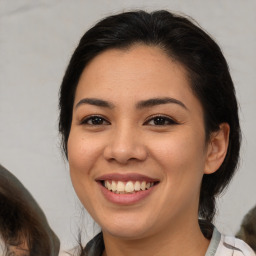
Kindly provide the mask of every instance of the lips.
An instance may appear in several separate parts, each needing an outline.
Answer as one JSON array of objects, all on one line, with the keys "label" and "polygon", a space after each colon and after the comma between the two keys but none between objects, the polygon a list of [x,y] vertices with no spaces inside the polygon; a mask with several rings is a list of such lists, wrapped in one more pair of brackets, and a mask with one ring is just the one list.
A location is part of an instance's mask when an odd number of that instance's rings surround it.
[{"label": "lips", "polygon": [[106,199],[113,203],[120,204],[133,204],[140,200],[141,200],[150,195],[154,188],[159,182],[159,180],[153,178],[138,174],[126,174],[112,173],[114,174],[109,174],[98,177],[96,180],[100,186],[102,192]]}]

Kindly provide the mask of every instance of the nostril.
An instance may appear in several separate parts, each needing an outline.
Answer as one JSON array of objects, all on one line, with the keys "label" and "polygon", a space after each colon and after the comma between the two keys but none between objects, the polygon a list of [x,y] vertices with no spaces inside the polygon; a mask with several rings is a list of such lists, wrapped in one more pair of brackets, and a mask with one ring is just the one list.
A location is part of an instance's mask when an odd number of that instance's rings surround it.
[{"label": "nostril", "polygon": [[135,161],[144,161],[147,157],[147,152],[145,148],[141,145],[131,145],[123,146],[114,144],[116,145],[109,145],[104,149],[104,153],[103,154],[105,159],[109,161],[115,161],[121,164],[127,164],[128,162]]}]

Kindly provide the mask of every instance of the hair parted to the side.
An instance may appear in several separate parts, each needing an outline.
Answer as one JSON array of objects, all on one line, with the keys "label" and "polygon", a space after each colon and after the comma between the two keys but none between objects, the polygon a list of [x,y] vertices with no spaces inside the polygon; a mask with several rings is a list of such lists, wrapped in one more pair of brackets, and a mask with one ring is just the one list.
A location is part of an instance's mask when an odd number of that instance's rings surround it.
[{"label": "hair parted to the side", "polygon": [[60,110],[59,121],[59,130],[62,136],[62,146],[67,157],[67,143],[71,125],[74,100],[77,85],[81,74],[86,66],[93,58],[107,49],[116,48],[123,49],[128,48],[136,44],[142,44],[156,46],[160,48],[172,59],[182,64],[187,71],[192,90],[201,103],[204,111],[204,120],[205,124],[206,140],[210,137],[211,133],[218,130],[220,124],[225,122],[229,124],[230,128],[230,134],[228,152],[222,165],[214,174],[204,175],[202,182],[199,206],[199,217],[209,223],[213,220],[215,213],[215,197],[224,190],[230,181],[236,169],[239,158],[241,135],[238,114],[238,108],[233,84],[227,63],[219,47],[209,35],[187,18],[165,11],[157,11],[150,13],[143,11],[133,11],[110,16],[102,20],[84,34],[69,63],[61,85],[59,97],[59,106]]}]

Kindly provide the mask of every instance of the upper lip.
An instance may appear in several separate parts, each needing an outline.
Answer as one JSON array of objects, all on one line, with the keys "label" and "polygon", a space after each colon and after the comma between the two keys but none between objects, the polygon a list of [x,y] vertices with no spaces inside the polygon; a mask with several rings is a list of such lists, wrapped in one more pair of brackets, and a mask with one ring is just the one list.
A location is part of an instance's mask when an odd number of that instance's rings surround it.
[{"label": "upper lip", "polygon": [[95,180],[98,181],[112,180],[117,181],[121,181],[125,182],[132,181],[141,181],[152,182],[156,182],[160,180],[158,179],[152,178],[147,176],[136,173],[128,173],[124,174],[116,173],[111,173],[109,174],[105,174],[96,178]]}]

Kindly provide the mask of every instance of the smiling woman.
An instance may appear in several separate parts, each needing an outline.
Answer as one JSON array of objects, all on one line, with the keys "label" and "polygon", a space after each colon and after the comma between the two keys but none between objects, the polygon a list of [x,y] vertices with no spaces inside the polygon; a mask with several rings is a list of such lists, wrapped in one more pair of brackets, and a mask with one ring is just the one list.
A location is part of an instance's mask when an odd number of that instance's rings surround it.
[{"label": "smiling woman", "polygon": [[60,93],[60,118],[59,127],[63,140],[63,147],[69,162],[71,179],[75,190],[82,204],[102,229],[101,233],[97,236],[81,251],[80,255],[162,255],[191,255],[230,255],[235,252],[239,255],[254,255],[248,246],[241,241],[222,235],[211,225],[215,212],[215,198],[227,185],[233,176],[238,160],[240,144],[240,131],[234,87],[229,73],[227,64],[217,44],[204,32],[187,19],[165,11],[149,13],[140,11],[124,13],[108,17],[85,33],[71,59],[62,83]]}]

